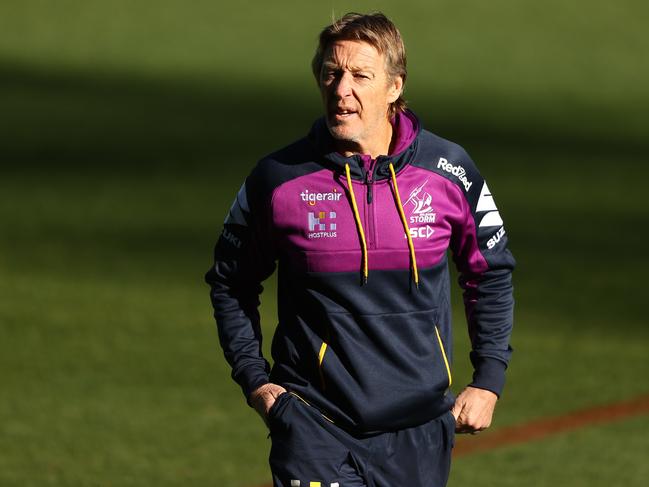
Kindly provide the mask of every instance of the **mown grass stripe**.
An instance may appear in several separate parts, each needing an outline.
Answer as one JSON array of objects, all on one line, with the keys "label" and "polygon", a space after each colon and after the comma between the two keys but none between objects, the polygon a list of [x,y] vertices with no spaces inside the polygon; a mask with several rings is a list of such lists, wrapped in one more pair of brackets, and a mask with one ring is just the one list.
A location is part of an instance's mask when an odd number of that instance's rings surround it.
[{"label": "mown grass stripe", "polygon": [[644,414],[649,414],[649,394],[633,398],[629,400],[592,407],[553,417],[540,419],[522,424],[504,428],[484,435],[464,437],[459,438],[454,449],[454,458],[507,446],[539,440],[548,436],[586,427],[610,422]]}]

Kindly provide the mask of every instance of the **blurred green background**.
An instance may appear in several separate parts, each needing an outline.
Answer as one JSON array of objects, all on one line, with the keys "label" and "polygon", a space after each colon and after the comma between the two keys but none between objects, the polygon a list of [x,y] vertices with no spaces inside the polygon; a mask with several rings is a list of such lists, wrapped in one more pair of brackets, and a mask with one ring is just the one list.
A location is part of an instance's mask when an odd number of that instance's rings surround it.
[{"label": "blurred green background", "polygon": [[[464,146],[472,154],[497,198],[519,266],[515,274],[517,309],[513,359],[493,429],[649,393],[649,331],[645,312],[649,210],[646,194],[649,124],[648,2],[640,1],[375,1],[158,1],[2,0],[0,16],[0,486],[100,485],[105,486],[178,485],[255,486],[269,482],[266,432],[233,383],[219,347],[203,276],[226,212],[243,178],[259,157],[303,135],[320,112],[319,98],[309,67],[319,29],[347,11],[383,10],[400,27],[408,48],[409,72],[406,97],[427,128]],[[449,486],[641,486],[649,475],[649,417],[643,416],[457,459]],[[470,376],[462,313],[456,292],[455,384],[467,383]],[[276,323],[272,278],[263,297],[263,316],[267,339]]]}]

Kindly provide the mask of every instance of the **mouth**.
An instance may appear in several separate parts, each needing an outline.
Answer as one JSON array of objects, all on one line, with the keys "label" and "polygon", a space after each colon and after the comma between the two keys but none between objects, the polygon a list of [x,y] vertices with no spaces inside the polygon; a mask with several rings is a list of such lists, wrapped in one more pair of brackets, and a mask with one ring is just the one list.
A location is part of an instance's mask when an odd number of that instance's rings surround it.
[{"label": "mouth", "polygon": [[351,108],[336,107],[331,109],[330,113],[336,121],[344,121],[356,115],[357,115],[357,111]]}]

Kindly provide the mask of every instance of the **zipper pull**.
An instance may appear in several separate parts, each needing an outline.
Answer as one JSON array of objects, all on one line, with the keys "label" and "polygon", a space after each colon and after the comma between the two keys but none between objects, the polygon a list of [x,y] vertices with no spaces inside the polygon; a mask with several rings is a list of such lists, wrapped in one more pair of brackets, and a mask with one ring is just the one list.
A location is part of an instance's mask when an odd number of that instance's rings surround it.
[{"label": "zipper pull", "polygon": [[372,194],[372,184],[373,184],[370,171],[366,171],[365,176],[365,182],[367,186],[367,203],[370,204],[372,203],[372,199],[373,195]]}]

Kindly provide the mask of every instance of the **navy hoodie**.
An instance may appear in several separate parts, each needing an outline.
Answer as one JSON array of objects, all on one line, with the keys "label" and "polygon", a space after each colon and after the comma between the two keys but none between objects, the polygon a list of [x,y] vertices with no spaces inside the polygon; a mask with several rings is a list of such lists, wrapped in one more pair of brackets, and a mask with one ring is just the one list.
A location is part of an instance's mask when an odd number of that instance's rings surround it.
[{"label": "navy hoodie", "polygon": [[[375,158],[361,155],[345,157],[336,152],[323,119],[317,120],[308,136],[262,159],[245,180],[226,218],[215,252],[215,263],[207,274],[221,344],[234,377],[246,395],[269,381],[284,386],[315,407],[340,427],[360,435],[408,428],[429,421],[452,408],[452,338],[447,253],[448,249],[459,272],[472,348],[470,356],[475,371],[471,385],[501,394],[511,350],[509,343],[513,321],[512,271],[515,263],[509,250],[503,221],[488,186],[463,148],[422,129],[413,112],[402,112],[392,121],[397,135],[392,155]],[[278,268],[278,322],[272,342],[273,369],[262,356],[260,320],[258,310],[261,283]]]}]

